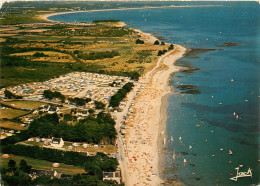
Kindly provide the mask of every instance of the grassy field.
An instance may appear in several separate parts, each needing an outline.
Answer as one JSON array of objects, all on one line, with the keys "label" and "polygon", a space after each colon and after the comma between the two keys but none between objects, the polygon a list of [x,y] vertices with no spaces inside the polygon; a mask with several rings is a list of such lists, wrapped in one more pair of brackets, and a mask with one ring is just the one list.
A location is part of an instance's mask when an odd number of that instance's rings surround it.
[{"label": "grassy field", "polygon": [[[60,75],[75,71],[83,71],[119,75],[126,75],[130,76],[130,72],[135,72],[142,74],[151,69],[156,63],[158,50],[167,49],[168,46],[156,45],[146,43],[144,44],[136,44],[139,35],[129,28],[122,27],[118,27],[118,23],[84,24],[42,23],[47,22],[39,19],[39,14],[45,13],[43,11],[53,11],[49,9],[40,10],[29,12],[16,13],[14,17],[10,18],[13,13],[5,14],[3,24],[0,28],[1,35],[10,34],[14,34],[13,36],[3,38],[7,41],[0,43],[0,47],[3,47],[2,54],[3,58],[2,73],[0,77],[1,87],[33,82],[38,81],[44,81]],[[120,55],[112,58],[86,58],[83,57],[92,53],[112,52],[117,51]],[[28,19],[27,23],[37,18],[37,22],[43,22],[37,24],[5,25],[8,21],[11,23],[16,21],[20,22],[19,15]],[[37,51],[47,56],[37,57],[34,55]],[[20,58],[12,61],[12,57]]]},{"label": "grassy field", "polygon": [[30,112],[20,110],[10,109],[3,109],[2,108],[1,113],[0,119],[6,118],[8,119],[12,119],[23,115],[28,113]]},{"label": "grassy field", "polygon": [[[81,146],[73,147],[72,151],[85,152],[101,152],[109,154],[115,153],[116,151],[116,146],[114,145],[103,145],[103,147],[102,149],[100,145],[99,148],[90,147],[84,148],[82,147],[84,146]],[[42,146],[44,145],[43,142],[27,141],[22,142],[30,145],[37,146],[43,147]],[[69,146],[72,146],[72,142],[64,142],[64,144],[63,148],[65,148],[67,150]]]},{"label": "grassy field", "polygon": [[0,102],[1,103],[2,103],[9,106],[12,104],[14,104],[14,108],[19,108],[17,109],[24,108],[28,108],[32,110],[36,109],[42,105],[44,105],[44,103],[38,101],[22,100],[16,100],[12,101],[4,101]]},{"label": "grassy field", "polygon": [[[32,61],[36,61],[53,62],[65,62],[63,63],[70,62],[76,62],[70,55],[58,52],[48,51],[29,51],[31,52],[15,53],[10,56],[20,56],[28,58],[26,59],[31,59]],[[40,52],[47,56],[44,57],[34,57],[34,55],[38,52]]]},{"label": "grassy field", "polygon": [[14,122],[10,121],[0,120],[0,126],[1,128],[5,128],[15,130],[25,130],[26,128],[21,126],[21,124]]},{"label": "grassy field", "polygon": [[[82,168],[77,166],[69,165],[61,163],[59,167],[55,168],[52,166],[54,162],[50,162],[48,161],[35,159],[22,156],[13,155],[9,155],[9,158],[3,159],[5,158],[1,158],[0,161],[0,166],[3,167],[8,168],[8,163],[10,159],[11,159],[17,162],[16,163],[18,166],[20,162],[23,158],[27,163],[28,165],[32,166],[32,168],[36,169],[47,170],[51,170],[53,169],[61,172],[62,173],[71,175],[80,173],[80,174],[85,172],[86,171]],[[1,155],[2,157],[2,154]]]}]

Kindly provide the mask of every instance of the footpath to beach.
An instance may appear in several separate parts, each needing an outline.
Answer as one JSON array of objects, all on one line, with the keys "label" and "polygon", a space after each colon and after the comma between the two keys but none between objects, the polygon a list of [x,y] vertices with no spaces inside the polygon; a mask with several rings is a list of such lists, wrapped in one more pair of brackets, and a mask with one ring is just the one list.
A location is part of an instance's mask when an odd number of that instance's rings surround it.
[{"label": "footpath to beach", "polygon": [[157,65],[137,82],[133,91],[128,96],[128,103],[129,107],[121,114],[132,112],[127,118],[126,122],[126,133],[124,140],[120,135],[118,141],[119,161],[122,173],[123,180],[127,186],[140,185],[160,185],[164,181],[160,178],[159,161],[159,154],[160,148],[164,147],[163,138],[159,135],[165,127],[166,109],[162,109],[162,98],[172,91],[168,83],[170,75],[175,72],[179,71],[181,67],[175,66],[174,64],[178,59],[182,57],[186,50],[187,49],[179,45],[175,45],[175,49],[167,53],[159,58]]}]

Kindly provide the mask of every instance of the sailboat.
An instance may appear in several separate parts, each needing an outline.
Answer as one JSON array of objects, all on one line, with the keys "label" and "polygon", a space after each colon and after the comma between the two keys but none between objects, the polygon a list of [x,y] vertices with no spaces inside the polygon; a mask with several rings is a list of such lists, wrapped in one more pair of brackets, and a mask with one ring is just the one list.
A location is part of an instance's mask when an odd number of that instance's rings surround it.
[{"label": "sailboat", "polygon": [[175,157],[175,148],[173,154],[172,158],[174,161]]},{"label": "sailboat", "polygon": [[233,154],[231,150],[229,148],[229,150],[228,154],[231,155]]},{"label": "sailboat", "polygon": [[175,153],[174,152],[172,158],[174,161],[175,157]]}]

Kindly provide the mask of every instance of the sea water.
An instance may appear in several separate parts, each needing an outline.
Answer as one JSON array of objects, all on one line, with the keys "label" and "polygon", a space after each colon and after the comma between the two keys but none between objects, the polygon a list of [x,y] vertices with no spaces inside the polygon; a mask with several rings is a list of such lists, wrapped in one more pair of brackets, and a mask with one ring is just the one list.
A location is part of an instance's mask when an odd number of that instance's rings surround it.
[{"label": "sea water", "polygon": [[[196,68],[195,70],[176,73],[171,80],[175,93],[169,99],[167,126],[167,133],[168,139],[165,150],[165,169],[163,173],[164,179],[177,179],[187,185],[248,185],[259,184],[259,100],[260,70],[259,66],[260,58],[260,5],[256,2],[162,2],[163,5],[219,5],[214,7],[183,7],[116,11],[83,13],[60,15],[51,17],[52,20],[74,22],[91,21],[95,19],[119,19],[127,23],[129,27],[140,29],[145,32],[149,32],[166,42],[181,44],[189,48],[198,48],[194,52],[178,61],[179,66]],[[236,175],[235,167],[239,167],[239,172],[246,172],[248,168],[252,169],[253,177],[241,178],[236,182],[228,179]],[[234,154],[228,155],[229,149]],[[174,153],[176,159],[171,159]],[[172,135],[173,141],[169,140]]]}]

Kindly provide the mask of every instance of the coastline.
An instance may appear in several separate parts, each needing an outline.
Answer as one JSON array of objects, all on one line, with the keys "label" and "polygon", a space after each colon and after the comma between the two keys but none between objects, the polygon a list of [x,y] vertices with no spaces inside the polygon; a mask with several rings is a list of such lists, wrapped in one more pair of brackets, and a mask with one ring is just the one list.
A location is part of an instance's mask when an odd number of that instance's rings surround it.
[{"label": "coastline", "polygon": [[[136,83],[132,92],[127,95],[127,105],[122,112],[113,114],[116,118],[116,129],[118,133],[117,145],[118,147],[118,159],[122,174],[123,180],[127,185],[131,186],[136,184],[145,185],[159,185],[164,183],[162,176],[163,161],[160,157],[164,147],[164,138],[166,138],[166,124],[168,103],[167,101],[172,92],[172,88],[169,84],[169,79],[172,73],[179,72],[182,68],[173,64],[185,54],[186,50],[183,46],[175,45],[174,50],[168,52],[159,58],[155,67],[147,73]],[[145,33],[137,29],[133,29],[147,43],[152,44],[158,39],[149,33]],[[124,139],[119,133],[121,124],[124,122],[124,116],[131,113],[125,121],[126,125],[126,134]],[[55,15],[53,14],[47,14],[43,17],[49,21],[48,17]],[[133,113],[129,112],[131,109]],[[164,131],[162,136],[160,134]]]},{"label": "coastline", "polygon": [[203,8],[212,7],[220,7],[223,5],[197,5],[181,6],[169,5],[171,6],[166,6],[154,7],[148,6],[136,8],[126,8],[108,9],[103,9],[91,10],[79,11],[75,11],[57,12],[45,14],[39,15],[38,14],[38,18],[42,19],[42,20],[50,22],[61,22],[59,21],[53,21],[49,19],[48,18],[52,16],[66,14],[77,13],[94,12],[114,11],[134,10],[145,9],[150,9],[167,8],[184,8],[201,7],[205,7]]},{"label": "coastline", "polygon": [[159,185],[164,183],[164,180],[162,179],[159,161],[159,154],[164,146],[164,139],[168,140],[165,132],[167,113],[167,100],[171,92],[171,88],[168,83],[169,78],[172,73],[177,72],[182,68],[174,65],[174,63],[184,55],[186,48],[179,45],[175,45],[175,49],[160,57],[156,67],[139,80],[139,83],[144,87],[135,101],[135,105],[133,107],[134,112],[130,114],[126,122],[127,128],[125,150],[127,160],[126,161],[126,185],[133,185],[137,184],[146,185],[144,184],[153,185]]}]

